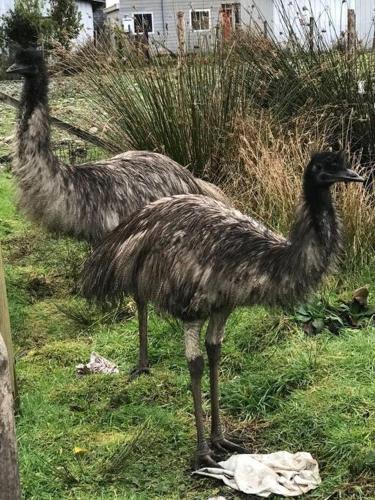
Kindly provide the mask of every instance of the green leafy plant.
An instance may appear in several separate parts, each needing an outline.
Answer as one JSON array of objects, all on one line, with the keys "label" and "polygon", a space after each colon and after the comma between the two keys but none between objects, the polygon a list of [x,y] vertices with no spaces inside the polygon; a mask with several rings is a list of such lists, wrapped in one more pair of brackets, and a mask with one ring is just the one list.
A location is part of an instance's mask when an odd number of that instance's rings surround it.
[{"label": "green leafy plant", "polygon": [[42,3],[38,0],[18,0],[13,8],[6,14],[1,17],[0,26],[0,46],[4,48],[13,44],[17,44],[26,47],[37,44],[43,36],[50,31],[50,24],[49,20],[44,18],[42,12]]},{"label": "green leafy plant", "polygon": [[361,304],[355,299],[349,302],[333,302],[326,298],[318,296],[307,304],[300,305],[295,309],[293,319],[299,323],[305,332],[310,335],[315,335],[326,329],[335,334],[339,334],[341,329],[346,328],[360,328],[367,325],[368,321],[373,321],[375,317],[375,308],[373,307]]},{"label": "green leafy plant", "polygon": [[57,43],[66,49],[70,49],[72,40],[78,36],[81,28],[81,15],[74,0],[51,0],[49,3],[49,10],[48,15],[44,15],[44,2],[37,0],[17,0],[13,9],[1,17],[0,28],[0,46],[4,48],[9,47],[14,44],[24,47],[33,46],[40,44],[48,48]]},{"label": "green leafy plant", "polygon": [[82,27],[81,20],[81,14],[74,0],[50,0],[50,18],[53,30],[52,39],[62,45],[66,49],[70,49],[72,40],[77,37]]}]

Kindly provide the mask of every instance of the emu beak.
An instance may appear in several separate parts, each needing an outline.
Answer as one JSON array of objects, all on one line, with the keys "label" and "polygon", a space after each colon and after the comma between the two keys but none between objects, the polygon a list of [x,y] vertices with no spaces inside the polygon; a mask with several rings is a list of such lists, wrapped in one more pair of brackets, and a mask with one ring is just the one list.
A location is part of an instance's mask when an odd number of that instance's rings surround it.
[{"label": "emu beak", "polygon": [[332,175],[334,181],[337,182],[363,182],[366,180],[365,179],[354,171],[350,169],[345,169]]},{"label": "emu beak", "polygon": [[22,73],[20,74],[27,73],[32,73],[34,69],[32,66],[19,64],[17,63],[13,63],[8,69],[7,67],[6,73],[10,73],[8,74],[15,73]]}]

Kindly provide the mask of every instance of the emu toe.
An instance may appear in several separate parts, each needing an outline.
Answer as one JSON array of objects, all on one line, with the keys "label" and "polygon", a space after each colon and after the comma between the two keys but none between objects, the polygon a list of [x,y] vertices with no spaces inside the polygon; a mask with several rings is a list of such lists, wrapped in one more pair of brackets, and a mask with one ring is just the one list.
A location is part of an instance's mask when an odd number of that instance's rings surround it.
[{"label": "emu toe", "polygon": [[214,450],[219,453],[223,454],[227,454],[229,452],[234,452],[242,454],[247,454],[251,453],[245,448],[224,438],[225,437],[220,437],[222,438],[213,438],[211,443]]},{"label": "emu toe", "polygon": [[151,372],[150,368],[147,366],[135,366],[131,371],[129,375],[129,380],[131,381],[137,379],[140,375],[144,374],[149,375]]},{"label": "emu toe", "polygon": [[215,460],[213,456],[211,451],[204,454],[200,453],[197,453],[195,457],[194,464],[194,469],[196,470],[203,467],[207,467],[222,468]]}]

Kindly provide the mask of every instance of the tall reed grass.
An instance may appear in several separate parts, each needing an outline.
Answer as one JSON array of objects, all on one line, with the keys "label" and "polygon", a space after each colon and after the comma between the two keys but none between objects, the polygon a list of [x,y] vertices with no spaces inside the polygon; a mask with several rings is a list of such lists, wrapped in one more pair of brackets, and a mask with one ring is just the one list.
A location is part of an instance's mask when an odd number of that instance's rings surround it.
[{"label": "tall reed grass", "polygon": [[[337,34],[335,39],[329,41],[321,34],[316,26],[313,37],[306,39],[306,28],[297,33],[295,27],[285,15],[282,15],[284,36],[288,39],[288,43],[281,43],[276,34],[270,31],[267,39],[259,31],[253,30],[243,31],[238,38],[236,48],[240,59],[250,67],[248,72],[260,82],[257,98],[263,107],[272,110],[273,114],[285,123],[303,112],[307,118],[311,110],[319,111],[320,115],[331,122],[330,141],[335,142],[343,127],[350,131],[347,143],[353,153],[361,152],[361,157],[365,162],[375,158],[375,86],[374,82],[375,68],[375,51],[359,47],[355,50],[349,52],[343,44],[343,37]],[[333,117],[336,121],[337,128],[333,127]],[[313,50],[308,46],[311,42]]]},{"label": "tall reed grass", "polygon": [[[300,117],[286,127],[264,112],[257,116],[253,115],[237,125],[241,131],[239,145],[239,157],[233,168],[225,189],[228,195],[235,199],[238,207],[276,230],[286,234],[292,223],[296,206],[302,194],[302,187],[301,183],[303,170],[313,152],[329,148],[330,129],[324,122],[317,122],[313,129]],[[375,198],[372,192],[359,185],[338,186],[335,193],[338,209],[344,222],[345,250],[345,263],[352,269],[374,262],[375,244]],[[363,169],[359,163],[359,158],[354,156],[350,159],[354,169],[359,170]]]},{"label": "tall reed grass", "polygon": [[156,57],[149,63],[142,52],[135,50],[134,45],[122,34],[121,44],[116,47],[104,40],[98,45],[89,44],[80,52],[78,61],[74,55],[70,57],[69,64],[82,68],[81,78],[89,92],[88,97],[94,106],[108,117],[106,137],[118,150],[136,149],[157,151],[168,155],[181,164],[186,165],[198,176],[205,176],[216,180],[225,174],[221,167],[221,160],[231,148],[236,135],[235,122],[238,116],[244,116],[248,101],[244,98],[245,82],[245,68],[235,62],[230,45],[221,48],[218,44],[212,54],[200,53],[185,59],[182,63],[167,55]]},{"label": "tall reed grass", "polygon": [[[144,149],[162,152],[191,169],[195,175],[220,183],[241,209],[256,216],[272,227],[285,233],[289,228],[301,190],[301,175],[311,151],[325,149],[339,142],[349,151],[357,168],[371,168],[372,149],[375,142],[375,88],[372,83],[375,67],[375,56],[362,51],[349,55],[339,47],[327,47],[319,38],[313,51],[290,34],[290,43],[285,47],[271,34],[267,39],[258,31],[242,33],[225,45],[218,43],[213,53],[199,53],[180,60],[165,55],[149,59],[121,34],[116,47],[104,40],[95,46],[90,44],[67,59],[67,66],[78,71],[91,105],[107,120],[105,139],[113,145],[113,150]],[[366,190],[359,186],[349,186],[338,190],[337,195],[343,212],[347,242],[347,256],[354,265],[370,262],[375,248],[375,224],[374,195],[370,187]],[[358,81],[364,81],[361,92]]]}]

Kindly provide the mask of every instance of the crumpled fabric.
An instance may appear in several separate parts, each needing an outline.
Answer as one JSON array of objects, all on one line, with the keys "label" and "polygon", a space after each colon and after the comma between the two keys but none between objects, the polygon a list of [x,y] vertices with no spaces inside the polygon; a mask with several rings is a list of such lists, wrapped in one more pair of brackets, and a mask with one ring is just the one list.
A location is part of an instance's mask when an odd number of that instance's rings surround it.
[{"label": "crumpled fabric", "polygon": [[90,356],[90,361],[86,364],[80,364],[76,366],[76,371],[77,375],[84,375],[94,373],[115,374],[119,373],[118,367],[112,362],[94,352],[92,352]]},{"label": "crumpled fabric", "polygon": [[280,495],[287,497],[301,495],[317,487],[321,482],[318,463],[308,452],[299,452],[294,454],[284,451],[280,451],[269,454],[245,454],[233,455],[227,460],[218,463],[222,468],[216,468],[206,467],[194,472],[194,474],[220,479],[228,486],[235,490],[262,497],[268,497],[273,494]]}]

